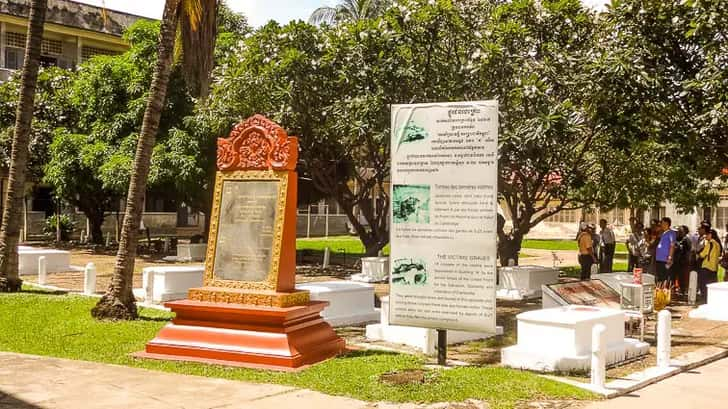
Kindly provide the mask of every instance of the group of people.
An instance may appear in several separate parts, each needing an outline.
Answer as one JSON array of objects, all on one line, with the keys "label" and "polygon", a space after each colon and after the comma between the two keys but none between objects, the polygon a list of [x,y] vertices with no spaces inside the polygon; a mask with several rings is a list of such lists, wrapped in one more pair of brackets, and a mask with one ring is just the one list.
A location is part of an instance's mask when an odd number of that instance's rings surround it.
[{"label": "group of people", "polygon": [[600,229],[599,233],[596,232],[596,226],[593,224],[581,223],[577,239],[579,250],[579,261],[581,268],[581,280],[586,280],[590,279],[592,271],[594,265],[598,265],[600,273],[611,273],[613,268],[613,262],[616,246],[616,238],[612,228],[608,225],[606,220],[602,219],[599,223]]},{"label": "group of people", "polygon": [[[631,232],[626,241],[628,252],[628,271],[632,272],[636,268],[641,268],[643,273],[654,274],[657,286],[671,288],[683,295],[687,293],[690,271],[698,272],[698,288],[700,296],[704,299],[707,295],[707,285],[718,280],[718,267],[723,264],[728,265],[728,233],[723,244],[717,232],[707,220],[699,224],[696,234],[691,234],[688,226],[682,225],[675,229],[669,216],[659,220],[653,219],[647,228],[635,218],[630,219]],[[600,273],[611,272],[612,268],[616,241],[614,233],[605,220],[600,220],[600,232],[597,234],[594,224],[581,224],[577,240],[579,248],[579,262],[581,266],[581,280],[591,279],[592,266],[598,263]]]}]

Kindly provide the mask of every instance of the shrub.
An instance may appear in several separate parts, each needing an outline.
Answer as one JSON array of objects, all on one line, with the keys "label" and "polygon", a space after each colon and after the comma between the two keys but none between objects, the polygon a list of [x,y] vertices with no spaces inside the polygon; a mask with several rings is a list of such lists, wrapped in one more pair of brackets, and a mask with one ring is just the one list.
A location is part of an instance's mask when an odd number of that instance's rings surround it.
[{"label": "shrub", "polygon": [[[60,215],[61,236],[61,240],[66,241],[70,240],[70,236],[73,231],[75,227],[74,223],[68,215]],[[58,215],[54,215],[47,218],[46,217],[43,231],[45,235],[50,237],[55,238],[56,232],[57,220],[59,219]]]}]

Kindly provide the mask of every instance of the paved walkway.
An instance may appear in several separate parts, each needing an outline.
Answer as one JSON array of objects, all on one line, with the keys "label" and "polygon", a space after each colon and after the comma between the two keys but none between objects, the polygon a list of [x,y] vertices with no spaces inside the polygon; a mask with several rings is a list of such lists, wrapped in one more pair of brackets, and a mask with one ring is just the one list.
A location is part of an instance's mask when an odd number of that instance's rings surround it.
[{"label": "paved walkway", "polygon": [[0,409],[33,409],[37,408],[52,409],[102,409],[155,408],[216,409],[240,408],[261,409],[294,408],[298,409],[333,408],[363,409],[371,406],[364,402],[286,386],[247,383],[217,379],[174,374],[120,366],[0,352]]},{"label": "paved walkway", "polygon": [[[331,396],[308,390],[287,386],[249,383],[168,373],[121,366],[0,352],[0,409],[78,409],[127,409],[131,407],[150,409],[162,408],[209,409],[243,408],[248,409],[278,409],[285,408],[308,409],[328,408],[367,409],[410,409],[423,407],[415,404],[394,405],[379,403],[370,403],[348,398]],[[584,409],[643,409],[647,408],[718,409],[726,408],[728,394],[725,385],[728,374],[728,358],[679,375],[620,398],[588,404]],[[441,404],[432,406],[448,407]]]},{"label": "paved walkway", "polygon": [[625,396],[611,400],[598,402],[589,405],[584,409],[659,409],[663,408],[696,409],[722,409],[728,407],[728,389],[725,388],[728,381],[728,359],[724,359],[678,375]]}]

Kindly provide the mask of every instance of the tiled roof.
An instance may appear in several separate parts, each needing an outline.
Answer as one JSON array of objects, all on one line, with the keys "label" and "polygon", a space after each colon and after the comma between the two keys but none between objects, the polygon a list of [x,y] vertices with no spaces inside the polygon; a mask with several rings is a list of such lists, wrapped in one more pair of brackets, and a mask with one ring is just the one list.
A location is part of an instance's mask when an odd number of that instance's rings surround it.
[{"label": "tiled roof", "polygon": [[[124,30],[137,20],[143,17],[112,10],[106,9],[106,22],[102,15],[102,8],[95,6],[83,4],[68,0],[48,0],[48,10],[46,14],[46,22],[114,35],[121,36]],[[0,5],[0,13],[18,17],[27,18],[29,13],[31,0],[1,0]]]}]

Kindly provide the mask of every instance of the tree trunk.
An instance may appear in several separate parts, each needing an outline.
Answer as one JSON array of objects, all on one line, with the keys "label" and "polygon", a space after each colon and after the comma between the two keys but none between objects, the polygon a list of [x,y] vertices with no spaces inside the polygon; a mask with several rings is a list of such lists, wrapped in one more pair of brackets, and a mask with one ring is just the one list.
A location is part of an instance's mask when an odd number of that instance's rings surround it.
[{"label": "tree trunk", "polygon": [[518,232],[514,232],[514,234],[506,239],[506,241],[503,246],[501,246],[499,255],[501,262],[501,266],[508,266],[509,260],[513,260],[515,266],[519,265],[519,255],[524,235]]},{"label": "tree trunk", "polygon": [[368,257],[374,257],[378,256],[380,251],[389,243],[385,242],[377,241],[373,241],[369,244],[365,246],[365,256]]},{"label": "tree trunk", "polygon": [[[506,234],[504,230],[506,221],[502,215],[498,214],[497,219],[497,225],[498,247],[497,246],[498,257],[500,260],[501,266],[508,266],[510,260],[512,259],[517,266],[519,262],[519,254],[521,249],[521,245],[525,234],[519,229],[514,228],[511,234]],[[518,220],[514,220],[514,225],[518,226]]]},{"label": "tree trunk", "polygon": [[103,236],[102,227],[105,217],[104,216],[104,212],[93,211],[95,212],[84,212],[86,217],[89,222],[89,232],[87,232],[90,242],[94,244],[104,244],[104,240]]},{"label": "tree trunk", "polygon": [[172,64],[172,60],[179,10],[180,0],[166,0],[159,40],[157,62],[137,147],[128,193],[118,252],[112,280],[105,294],[91,312],[96,319],[136,319],[137,311],[132,289],[132,283],[137,246],[138,233],[142,212],[142,205],[145,193],[152,152],[165,100]]},{"label": "tree trunk", "polygon": [[63,240],[62,233],[61,219],[62,213],[61,204],[59,199],[57,199],[56,208],[56,242],[59,243]]},{"label": "tree trunk", "polygon": [[17,249],[24,192],[28,154],[28,144],[31,127],[43,32],[47,4],[47,0],[32,0],[31,5],[24,63],[21,80],[20,98],[16,113],[16,119],[14,137],[12,146],[8,191],[3,208],[2,225],[0,232],[0,292],[6,291],[19,291],[23,281],[19,278]]},{"label": "tree trunk", "polygon": [[183,24],[181,30],[182,63],[185,79],[192,95],[197,98],[205,98],[209,94],[210,76],[214,63],[214,49],[217,32],[217,0],[197,0],[201,2],[198,13],[188,14],[189,9],[183,7],[181,11],[181,20],[187,22],[199,19],[196,23],[197,27],[192,24]]}]

